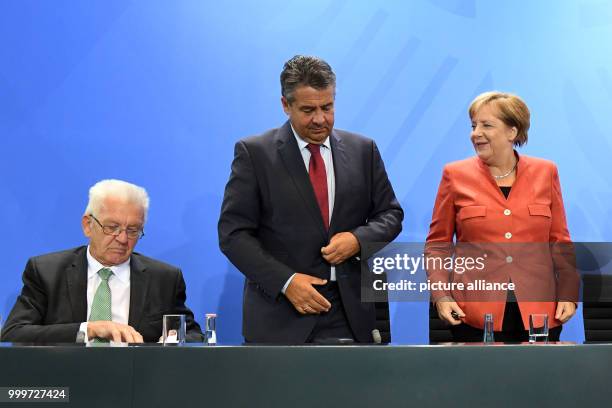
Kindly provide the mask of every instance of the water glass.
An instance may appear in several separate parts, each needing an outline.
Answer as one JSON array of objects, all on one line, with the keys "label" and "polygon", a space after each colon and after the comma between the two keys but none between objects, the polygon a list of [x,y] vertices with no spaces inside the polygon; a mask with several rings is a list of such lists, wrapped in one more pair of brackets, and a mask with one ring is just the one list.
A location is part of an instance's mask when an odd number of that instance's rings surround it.
[{"label": "water glass", "polygon": [[529,342],[534,343],[540,341],[547,342],[548,340],[549,329],[548,326],[548,314],[530,314],[529,319]]},{"label": "water glass", "polygon": [[204,332],[205,340],[204,342],[208,345],[216,345],[217,341],[216,330],[216,321],[217,315],[214,313],[207,313],[205,316],[205,327]]},{"label": "water glass", "polygon": [[165,345],[172,344],[176,344],[181,345],[185,343],[186,339],[186,320],[185,315],[163,315],[163,324],[162,343]]},{"label": "water glass", "polygon": [[494,335],[493,313],[486,313],[484,316],[483,343],[491,343],[495,342]]}]

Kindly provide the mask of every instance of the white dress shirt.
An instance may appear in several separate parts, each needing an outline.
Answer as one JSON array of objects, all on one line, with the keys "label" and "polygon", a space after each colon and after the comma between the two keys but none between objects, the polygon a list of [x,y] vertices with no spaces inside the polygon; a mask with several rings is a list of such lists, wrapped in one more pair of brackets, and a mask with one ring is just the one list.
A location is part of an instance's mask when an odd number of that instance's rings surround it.
[{"label": "white dress shirt", "polygon": [[[117,323],[128,324],[129,315],[130,293],[130,258],[123,263],[115,266],[105,267],[112,270],[113,274],[109,278],[108,282],[111,292],[112,321]],[[87,261],[88,265],[87,276],[87,318],[90,317],[92,304],[96,291],[102,280],[98,273],[99,269],[106,268],[91,255],[89,245],[87,251]],[[85,341],[89,340],[87,337],[87,322],[82,322],[80,326],[80,331],[85,333]]]},{"label": "white dress shirt", "polygon": [[[321,145],[320,152],[325,166],[327,179],[328,195],[329,221],[331,225],[335,195],[335,178],[331,145],[329,135]],[[300,137],[292,126],[291,126],[294,136],[295,137],[307,171],[308,173],[311,154],[307,147],[308,143]],[[336,280],[335,267],[331,265],[330,278],[331,282]],[[282,290],[283,295],[293,278],[295,274],[294,273],[287,281]]]}]

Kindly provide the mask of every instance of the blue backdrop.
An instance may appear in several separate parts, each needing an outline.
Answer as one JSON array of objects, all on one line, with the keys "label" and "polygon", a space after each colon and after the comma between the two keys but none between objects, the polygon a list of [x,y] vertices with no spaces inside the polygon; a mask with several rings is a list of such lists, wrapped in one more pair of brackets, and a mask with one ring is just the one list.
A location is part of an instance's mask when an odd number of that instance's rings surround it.
[{"label": "blue backdrop", "polygon": [[[516,93],[526,100],[532,112],[532,129],[524,153],[554,160],[559,166],[570,230],[575,241],[611,241],[612,223],[609,166],[612,156],[610,109],[612,98],[612,3],[601,0],[556,2],[460,0],[370,1],[149,1],[94,1],[5,1],[0,14],[0,192],[1,258],[0,313],[6,317],[21,287],[20,279],[27,257],[84,244],[80,223],[90,185],[103,178],[121,178],[147,187],[152,199],[147,234],[136,250],[183,267],[187,281],[189,304],[201,321],[205,312],[219,312],[219,335],[221,342],[240,342],[242,277],[217,249],[216,223],[236,140],[282,124],[285,118],[280,105],[279,74],[285,60],[298,53],[320,55],[334,67],[338,77],[336,126],[369,135],[378,142],[393,184],[405,210],[403,241],[424,241],[443,163],[472,155],[466,109],[475,94],[495,88]],[[394,340],[398,342],[427,342],[427,305],[423,303],[391,304]],[[583,339],[580,316],[566,326],[562,339]]]}]

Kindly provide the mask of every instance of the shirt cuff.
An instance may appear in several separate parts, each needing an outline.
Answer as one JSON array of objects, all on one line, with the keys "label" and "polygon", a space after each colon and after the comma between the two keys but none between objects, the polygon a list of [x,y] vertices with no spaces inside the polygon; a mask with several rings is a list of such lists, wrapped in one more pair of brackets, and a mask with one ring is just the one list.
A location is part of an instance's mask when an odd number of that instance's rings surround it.
[{"label": "shirt cuff", "polygon": [[84,338],[83,342],[86,343],[89,341],[88,336],[88,322],[82,322],[79,327],[79,332],[85,333],[84,334]]},{"label": "shirt cuff", "polygon": [[291,282],[295,275],[295,272],[287,281],[283,287],[282,290],[282,294],[284,295],[286,291],[287,288]]}]

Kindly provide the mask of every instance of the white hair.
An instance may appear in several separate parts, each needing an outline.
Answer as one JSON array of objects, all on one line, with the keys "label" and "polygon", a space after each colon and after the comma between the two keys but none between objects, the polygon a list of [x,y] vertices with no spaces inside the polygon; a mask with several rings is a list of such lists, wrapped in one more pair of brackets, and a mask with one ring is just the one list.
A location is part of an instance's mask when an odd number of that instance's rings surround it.
[{"label": "white hair", "polygon": [[116,198],[120,200],[138,205],[142,207],[144,215],[144,221],[146,222],[149,205],[149,198],[148,194],[144,188],[121,180],[113,179],[106,179],[98,182],[89,189],[89,200],[84,215],[97,215],[100,211],[106,199],[110,197]]}]

